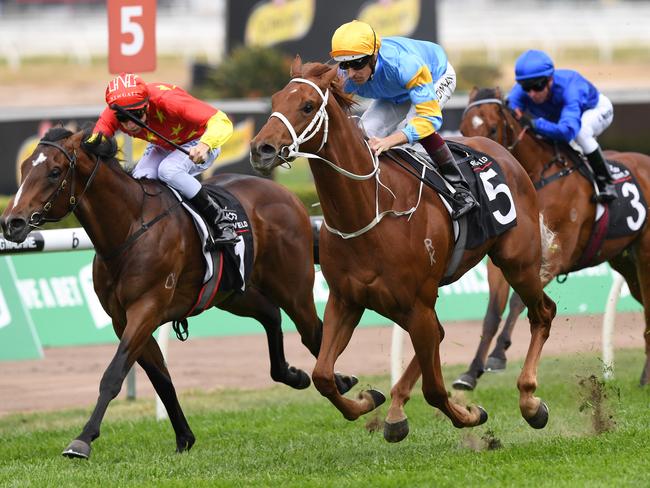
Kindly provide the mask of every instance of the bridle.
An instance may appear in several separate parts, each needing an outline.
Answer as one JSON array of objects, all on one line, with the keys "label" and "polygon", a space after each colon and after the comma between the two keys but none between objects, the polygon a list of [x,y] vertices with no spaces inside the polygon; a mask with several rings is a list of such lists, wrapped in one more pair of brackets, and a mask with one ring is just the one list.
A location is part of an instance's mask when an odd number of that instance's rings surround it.
[{"label": "bridle", "polygon": [[[379,185],[383,186],[395,197],[392,191],[381,182],[379,178],[380,174],[379,159],[373,152],[365,138],[364,142],[371,158],[374,169],[369,174],[361,175],[355,174],[316,154],[321,151],[327,142],[329,126],[329,118],[326,108],[329,98],[329,87],[324,94],[320,87],[310,80],[302,78],[293,78],[289,83],[293,82],[306,84],[315,89],[322,99],[322,103],[312,120],[299,136],[286,116],[280,112],[273,112],[269,118],[276,117],[285,125],[292,138],[292,144],[281,147],[278,157],[288,164],[297,157],[304,157],[310,159],[318,159],[326,163],[335,170],[346,177],[355,180],[367,180],[374,177],[376,181],[375,217],[369,224],[354,232],[346,233],[332,227],[323,218],[323,224],[328,231],[337,235],[344,239],[353,238],[363,234],[371,229],[381,221],[385,215],[391,214],[399,216],[404,215],[412,215],[419,205],[423,186],[421,182],[417,204],[408,210],[400,211],[393,210],[379,211]],[[323,126],[323,134],[320,146],[315,153],[300,152],[299,145],[313,138],[320,131]]]},{"label": "bridle", "polygon": [[[538,190],[555,180],[571,174],[577,167],[567,167],[566,161],[563,156],[559,153],[556,146],[554,146],[555,153],[554,157],[543,166],[540,173],[540,179],[534,182],[534,187]],[[508,140],[508,134],[516,134],[516,129],[508,122],[507,110],[502,100],[498,98],[487,98],[474,101],[468,104],[463,113],[463,118],[470,109],[476,106],[487,104],[497,104],[503,120],[504,134],[505,141],[502,145],[510,152],[522,141],[529,127],[523,127],[521,131],[516,135],[513,142],[509,145]],[[546,171],[557,163],[564,169],[545,178],[543,176]]]},{"label": "bridle", "polygon": [[468,104],[463,113],[463,118],[470,109],[476,106],[488,104],[497,104],[503,120],[504,140],[503,146],[507,148],[511,152],[522,140],[529,127],[523,127],[521,131],[515,136],[512,143],[508,142],[510,134],[516,134],[515,128],[509,123],[503,101],[498,98],[486,98],[484,99],[474,101]]},{"label": "bridle", "polygon": [[[41,140],[37,145],[44,145],[53,147],[59,150],[65,156],[69,163],[68,168],[60,184],[50,195],[40,211],[36,211],[31,214],[28,224],[31,227],[35,228],[46,222],[58,222],[76,209],[95,177],[101,161],[99,156],[95,156],[96,160],[93,170],[81,194],[78,198],[75,195],[75,172],[77,165],[77,155],[74,149],[71,155],[63,146],[51,141]],[[46,217],[54,203],[61,193],[67,186],[69,177],[71,181],[70,186],[70,195],[68,209],[66,213],[57,218],[50,218]]]}]

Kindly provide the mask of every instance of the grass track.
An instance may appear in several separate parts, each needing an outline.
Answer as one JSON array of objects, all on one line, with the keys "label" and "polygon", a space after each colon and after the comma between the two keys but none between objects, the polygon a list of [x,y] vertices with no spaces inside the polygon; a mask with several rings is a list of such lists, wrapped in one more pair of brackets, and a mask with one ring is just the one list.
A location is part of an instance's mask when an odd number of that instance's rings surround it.
[{"label": "grass track", "polygon": [[[370,432],[370,425],[384,417],[386,406],[356,422],[348,422],[312,388],[301,393],[282,387],[261,391],[194,392],[182,395],[181,402],[198,441],[189,455],[174,455],[174,437],[169,423],[154,421],[152,400],[118,401],[109,407],[100,438],[95,441],[89,462],[65,459],[58,454],[79,432],[89,414],[89,409],[37,414],[12,415],[0,419],[0,486],[272,486],[294,487],[312,486],[527,486],[648,486],[647,454],[650,441],[650,390],[637,387],[643,359],[643,351],[618,351],[616,358],[616,380],[605,388],[604,410],[612,415],[615,425],[611,431],[595,435],[592,419],[593,409],[586,401],[587,393],[578,382],[601,369],[595,356],[574,355],[570,358],[548,358],[541,361],[539,394],[550,404],[550,423],[543,431],[532,430],[519,416],[515,380],[521,364],[513,364],[505,374],[485,376],[477,391],[467,395],[466,399],[482,404],[490,414],[488,423],[475,429],[457,430],[437,411],[428,406],[417,391],[407,407],[411,429],[409,437],[400,444],[387,444],[380,431]],[[387,377],[361,378],[361,386],[374,385],[387,392]],[[463,369],[459,367],[445,368],[447,385]],[[502,448],[489,450],[485,440],[498,439]]]}]

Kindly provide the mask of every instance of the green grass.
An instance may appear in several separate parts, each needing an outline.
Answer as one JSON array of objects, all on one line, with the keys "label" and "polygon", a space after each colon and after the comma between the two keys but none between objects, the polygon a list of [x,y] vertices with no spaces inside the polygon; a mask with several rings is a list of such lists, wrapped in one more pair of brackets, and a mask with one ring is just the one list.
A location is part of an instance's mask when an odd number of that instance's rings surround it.
[{"label": "green grass", "polygon": [[[487,424],[475,429],[456,430],[446,418],[426,404],[418,391],[407,406],[411,429],[410,437],[398,444],[389,444],[368,426],[385,416],[386,406],[356,422],[348,422],[312,388],[301,393],[281,387],[263,391],[230,391],[182,394],[181,402],[198,441],[189,454],[174,455],[174,439],[169,423],[153,421],[153,401],[113,402],[104,421],[101,437],[94,442],[90,461],[67,460],[58,453],[78,434],[89,413],[89,409],[40,414],[14,415],[0,419],[0,485],[5,486],[320,486],[554,486],[647,486],[650,481],[646,457],[650,428],[648,417],[650,390],[636,386],[643,361],[643,351],[618,351],[616,358],[616,380],[604,388],[608,397],[602,406],[615,423],[610,431],[596,435],[592,423],[593,412],[579,381],[601,370],[595,356],[575,355],[570,358],[546,358],[541,363],[539,394],[548,402],[551,414],[549,425],[542,431],[532,430],[519,416],[515,383],[520,364],[513,364],[505,374],[484,376],[478,390],[466,397],[485,406],[491,416]],[[370,384],[388,391],[386,377],[361,378],[363,388]],[[459,366],[445,369],[447,385],[462,370]],[[498,440],[502,447],[488,450],[486,439]]]}]

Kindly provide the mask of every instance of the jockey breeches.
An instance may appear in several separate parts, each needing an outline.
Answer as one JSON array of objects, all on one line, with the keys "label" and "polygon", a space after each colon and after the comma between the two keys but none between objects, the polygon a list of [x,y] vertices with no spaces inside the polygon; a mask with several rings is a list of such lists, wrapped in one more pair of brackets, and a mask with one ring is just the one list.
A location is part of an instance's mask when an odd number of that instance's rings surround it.
[{"label": "jockey breeches", "polygon": [[[376,99],[371,102],[368,108],[361,117],[362,126],[368,137],[385,137],[406,126],[409,120],[416,116],[416,111],[415,106],[410,100],[397,104],[388,100]],[[454,68],[448,62],[446,72],[435,82],[434,86],[436,95],[441,109],[446,105],[453,93],[456,87],[456,74]]]},{"label": "jockey breeches", "polygon": [[[179,150],[169,150],[154,144],[149,144],[146,148],[142,157],[133,170],[132,176],[137,179],[143,178],[158,179],[178,191],[186,198],[192,198],[199,192],[202,184],[194,177],[209,168],[220,154],[220,147],[208,152],[206,161],[200,164],[196,164],[190,160],[188,156]],[[200,141],[197,139],[181,145],[188,150]]]},{"label": "jockey breeches", "polygon": [[595,138],[602,133],[613,121],[613,107],[611,101],[601,93],[597,105],[592,109],[586,110],[581,117],[581,127],[579,132],[574,141],[582,148],[584,154],[589,154],[598,149],[598,143]]}]

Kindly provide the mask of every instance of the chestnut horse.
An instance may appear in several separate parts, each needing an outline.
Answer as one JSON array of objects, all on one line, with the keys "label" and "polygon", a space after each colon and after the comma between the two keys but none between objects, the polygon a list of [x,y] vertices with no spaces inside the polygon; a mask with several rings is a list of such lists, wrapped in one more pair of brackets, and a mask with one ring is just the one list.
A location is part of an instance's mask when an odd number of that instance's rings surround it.
[{"label": "chestnut horse", "polygon": [[[334,363],[347,345],[364,309],[372,309],[401,325],[409,334],[416,353],[399,382],[391,389],[392,401],[384,426],[384,437],[390,441],[399,441],[408,434],[408,426],[404,406],[417,379],[422,374],[422,390],[426,401],[444,412],[456,427],[476,426],[488,420],[482,407],[458,405],[450,400],[442,377],[439,350],[444,333],[435,311],[438,288],[454,249],[452,221],[440,197],[389,159],[375,157],[348,112],[353,100],[342,92],[336,68],[316,63],[303,65],[298,56],[291,67],[292,80],[272,97],[273,114],[251,143],[251,164],[262,174],[297,156],[308,156],[324,217],[320,240],[321,267],[330,289],[324,317],[323,340],[312,378],[317,389],[337,407],[346,419],[354,420],[386,401],[382,393],[373,389],[363,391],[357,399],[346,398],[337,391],[334,379]],[[539,274],[542,258],[539,215],[534,188],[523,169],[505,149],[487,138],[467,138],[461,142],[493,157],[502,167],[516,206],[517,225],[473,250],[466,251],[452,279],[456,280],[487,254],[500,266],[509,282],[520,294],[528,306],[531,329],[530,349],[517,384],[520,393],[519,404],[523,417],[534,427],[542,428],[548,420],[548,408],[534,393],[537,387],[536,368],[555,313],[555,303],[544,293]]]},{"label": "chestnut horse", "polygon": [[[557,246],[549,259],[548,273],[544,279],[544,286],[556,276],[608,261],[611,267],[623,275],[635,299],[644,306],[646,327],[644,335],[646,352],[646,360],[640,381],[642,386],[650,382],[650,229],[647,222],[629,237],[605,240],[599,252],[587,264],[581,259],[585,254],[594,225],[596,205],[592,200],[594,186],[576,168],[567,152],[523,128],[506,104],[499,89],[481,89],[473,88],[459,128],[464,136],[486,136],[508,148],[521,164],[539,189],[537,193],[544,220],[556,235]],[[506,350],[511,343],[511,334],[517,319],[525,307],[518,295],[513,293],[507,319],[490,356],[486,359],[491,342],[498,329],[509,293],[509,286],[498,268],[489,263],[488,272],[490,294],[489,303],[477,352],[468,370],[454,382],[454,387],[460,389],[473,389],[484,370],[504,370],[506,363]],[[646,196],[650,196],[650,157],[639,153],[606,151],[606,157],[625,164],[636,178]],[[645,209],[631,201],[637,214],[633,220],[641,221],[647,213]],[[635,199],[631,192],[626,198]]]},{"label": "chestnut horse", "polygon": [[[175,433],[177,452],[189,450],[196,440],[182,411],[164,359],[152,333],[163,323],[183,317],[193,306],[201,289],[205,271],[202,246],[191,218],[168,189],[152,180],[136,180],[124,172],[115,158],[116,146],[114,139],[106,139],[99,145],[84,143],[86,133],[57,128],[50,131],[21,166],[21,186],[3,214],[1,224],[6,239],[21,243],[33,228],[45,221],[57,221],[72,210],[89,235],[96,251],[93,266],[94,287],[102,306],[111,317],[115,332],[120,339],[116,353],[101,379],[97,404],[82,432],[63,452],[65,456],[88,458],[91,444],[100,434],[100,424],[110,401],[117,396],[127,373],[136,360],[143,368],[165,406]],[[298,389],[307,388],[310,383],[309,374],[288,365],[284,357],[280,307],[284,310],[296,325],[303,342],[314,356],[319,354],[323,325],[317,315],[313,297],[314,269],[311,223],[303,205],[293,194],[270,180],[241,175],[225,175],[208,181],[226,189],[239,200],[247,213],[254,237],[253,268],[244,292],[218,292],[210,304],[237,315],[255,318],[264,326],[267,335],[273,379]],[[352,387],[357,378],[338,375],[337,380],[343,392]]]}]

